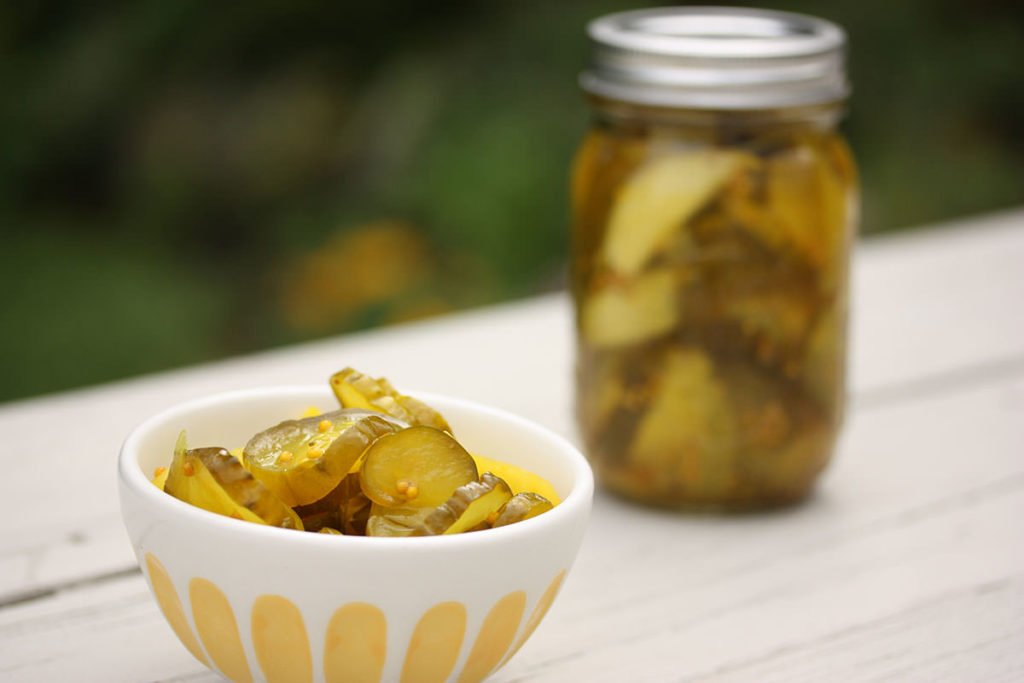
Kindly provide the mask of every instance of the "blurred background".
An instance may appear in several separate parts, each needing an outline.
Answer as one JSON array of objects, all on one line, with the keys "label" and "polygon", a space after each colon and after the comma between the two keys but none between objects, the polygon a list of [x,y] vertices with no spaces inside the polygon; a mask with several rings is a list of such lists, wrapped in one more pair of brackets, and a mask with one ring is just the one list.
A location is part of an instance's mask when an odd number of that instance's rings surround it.
[{"label": "blurred background", "polygon": [[[192,0],[140,0],[130,3],[26,2],[0,6],[0,65],[4,94],[0,101],[0,402],[545,292],[563,286],[567,238],[567,172],[589,114],[574,82],[588,55],[583,26],[593,16],[652,3],[569,0],[336,3],[288,2],[209,3]],[[1024,4],[1011,0],[818,0],[741,3],[816,14],[841,23],[851,34],[854,95],[845,128],[861,165],[864,189],[863,234],[879,233],[1024,204]]]}]

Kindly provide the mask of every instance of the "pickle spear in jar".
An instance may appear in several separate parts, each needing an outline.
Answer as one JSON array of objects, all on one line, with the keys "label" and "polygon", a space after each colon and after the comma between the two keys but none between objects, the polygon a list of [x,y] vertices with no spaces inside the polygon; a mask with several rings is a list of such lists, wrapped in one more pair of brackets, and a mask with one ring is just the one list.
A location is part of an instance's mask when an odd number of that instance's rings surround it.
[{"label": "pickle spear in jar", "polygon": [[707,355],[699,350],[680,348],[666,354],[658,388],[648,409],[639,423],[630,451],[632,463],[661,474],[656,487],[665,496],[676,490],[686,490],[694,499],[713,498],[732,486],[737,432],[736,420],[724,386],[715,373],[713,364]]},{"label": "pickle spear in jar", "polygon": [[679,308],[676,298],[676,277],[670,269],[655,269],[626,282],[609,284],[586,296],[580,314],[580,331],[583,338],[596,347],[603,348],[621,347],[645,342],[671,332],[678,322]]},{"label": "pickle spear in jar", "polygon": [[415,426],[384,436],[375,441],[365,455],[360,472],[361,487],[365,495],[375,503],[388,507],[435,507],[445,502],[458,487],[478,479],[477,465],[471,455],[449,434],[433,427]]},{"label": "pickle spear in jar", "polygon": [[340,483],[366,449],[380,437],[394,432],[401,427],[396,421],[378,413],[351,409],[337,411],[299,420],[288,420],[255,435],[246,445],[244,451],[245,461],[253,475],[289,505],[307,505],[324,497]]},{"label": "pickle spear in jar", "polygon": [[673,234],[679,231],[689,218],[698,212],[724,184],[731,175],[742,169],[750,156],[742,152],[707,149],[674,154],[653,159],[635,173],[620,192],[610,215],[602,249],[603,261],[615,272],[624,276],[633,276],[639,273],[657,252],[669,242]]},{"label": "pickle spear in jar", "polygon": [[809,141],[804,141],[800,146],[771,157],[767,164],[766,187],[767,211],[771,230],[761,232],[766,238],[794,249],[817,268],[831,270],[836,267],[840,244],[846,235],[842,228],[847,209],[843,184],[826,162],[821,149]]},{"label": "pickle spear in jar", "polygon": [[164,490],[180,500],[215,513],[265,525],[302,530],[303,525],[298,515],[242,467],[241,463],[225,449],[217,447],[188,449],[183,431],[176,445],[173,460],[168,472]]}]

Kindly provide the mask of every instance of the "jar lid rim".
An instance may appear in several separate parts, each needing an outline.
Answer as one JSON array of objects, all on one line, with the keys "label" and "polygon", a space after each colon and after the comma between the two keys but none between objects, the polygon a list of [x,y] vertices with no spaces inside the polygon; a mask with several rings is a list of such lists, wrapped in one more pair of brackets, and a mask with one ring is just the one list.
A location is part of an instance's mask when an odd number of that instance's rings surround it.
[{"label": "jar lid rim", "polygon": [[826,20],[798,13],[731,7],[690,6],[636,10],[601,16],[586,26],[593,48],[591,63],[580,79],[582,88],[591,93],[629,101],[678,106],[759,108],[798,103],[814,104],[845,99],[849,91],[844,67],[846,34],[839,26]]}]

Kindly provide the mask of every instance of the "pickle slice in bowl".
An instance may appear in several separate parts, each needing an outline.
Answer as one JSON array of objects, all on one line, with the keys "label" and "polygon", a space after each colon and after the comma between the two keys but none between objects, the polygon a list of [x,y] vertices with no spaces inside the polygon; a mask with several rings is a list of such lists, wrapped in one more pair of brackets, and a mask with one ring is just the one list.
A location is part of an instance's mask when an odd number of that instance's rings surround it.
[{"label": "pickle slice in bowl", "polygon": [[429,535],[423,521],[434,512],[433,508],[393,507],[382,506],[375,503],[370,508],[369,515],[366,526],[366,536],[383,537],[397,537],[420,536]]},{"label": "pickle slice in bowl", "polygon": [[296,513],[242,467],[241,463],[225,449],[216,447],[187,449],[183,432],[176,446],[173,460],[167,476],[165,491],[178,499],[214,513],[261,524],[303,530],[303,525]]},{"label": "pickle slice in bowl", "polygon": [[499,511],[491,526],[495,528],[530,519],[550,510],[554,507],[552,502],[543,496],[533,492],[521,492],[512,497]]},{"label": "pickle slice in bowl", "polygon": [[361,487],[364,494],[376,504],[388,507],[436,507],[447,501],[458,487],[478,479],[477,466],[471,455],[448,433],[432,427],[415,426],[378,438],[366,452],[360,472]]},{"label": "pickle slice in bowl", "polygon": [[156,487],[162,491],[165,490],[165,485],[170,471],[165,467],[160,466],[154,472],[151,481]]},{"label": "pickle slice in bowl", "polygon": [[341,529],[341,508],[344,496],[344,486],[346,479],[343,479],[341,484],[320,499],[312,503],[305,505],[294,506],[293,509],[302,520],[305,530],[316,532],[325,527]]},{"label": "pickle slice in bowl", "polygon": [[348,409],[297,420],[288,420],[257,434],[247,443],[243,452],[246,465],[256,478],[289,505],[300,506],[315,502],[331,492],[344,478],[366,449],[380,437],[394,432],[402,426],[386,416],[368,411]]},{"label": "pickle slice in bowl", "polygon": [[470,482],[456,489],[452,496],[425,518],[424,524],[429,534],[453,534],[467,531],[494,520],[500,509],[514,497],[506,481],[488,472],[482,475],[479,481]]},{"label": "pickle slice in bowl", "polygon": [[367,524],[371,509],[372,503],[361,490],[360,479],[358,472],[354,472],[345,477],[338,489],[340,499],[338,511],[342,532],[348,535],[365,535]]},{"label": "pickle slice in bowl", "polygon": [[432,427],[451,433],[451,428],[441,414],[426,404],[412,397],[400,394],[385,378],[375,379],[349,367],[334,374],[330,379],[330,385],[341,405],[345,408],[359,408],[384,412],[410,425],[419,425]]}]

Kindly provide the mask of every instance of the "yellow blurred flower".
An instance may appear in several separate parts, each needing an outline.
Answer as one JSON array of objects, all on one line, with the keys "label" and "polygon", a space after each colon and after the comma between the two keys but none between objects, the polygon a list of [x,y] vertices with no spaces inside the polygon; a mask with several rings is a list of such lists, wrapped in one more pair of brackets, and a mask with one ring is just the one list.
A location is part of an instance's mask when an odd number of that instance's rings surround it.
[{"label": "yellow blurred flower", "polygon": [[[336,232],[321,248],[299,258],[287,271],[289,275],[283,286],[283,312],[288,323],[295,328],[305,331],[320,331],[350,327],[359,315],[371,307],[397,305],[401,319],[404,312],[417,309],[422,289],[435,275],[437,268],[434,258],[424,239],[411,223],[397,220],[379,220]],[[446,307],[431,298],[430,311],[440,311]]]}]

